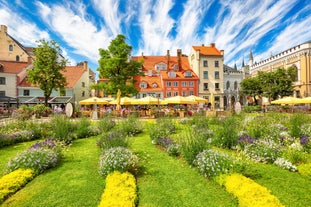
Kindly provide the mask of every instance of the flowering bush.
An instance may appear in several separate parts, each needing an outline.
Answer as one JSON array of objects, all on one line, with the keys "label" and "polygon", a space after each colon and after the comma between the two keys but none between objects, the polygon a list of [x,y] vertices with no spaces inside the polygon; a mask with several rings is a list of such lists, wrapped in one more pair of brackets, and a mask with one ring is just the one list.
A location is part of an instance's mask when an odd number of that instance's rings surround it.
[{"label": "flowering bush", "polygon": [[283,158],[277,158],[274,162],[274,164],[284,169],[291,171],[297,171],[297,167],[287,160]]},{"label": "flowering bush", "polygon": [[101,200],[99,207],[113,207],[117,206],[124,207],[134,207],[136,206],[137,198],[137,194],[136,192],[137,190],[135,177],[131,174],[127,172],[123,173],[117,172],[119,171],[113,171],[115,172],[109,174],[106,178],[106,184],[104,192],[102,195]]},{"label": "flowering bush", "polygon": [[238,140],[237,144],[238,144],[239,149],[243,150],[245,146],[245,145],[249,144],[253,144],[251,143],[255,142],[255,139],[248,135],[243,135],[239,137]]},{"label": "flowering bush", "polygon": [[115,121],[113,119],[112,120],[110,116],[104,116],[103,118],[99,120],[98,124],[100,128],[101,131],[103,132],[107,132],[113,129],[116,125]]},{"label": "flowering bush", "polygon": [[177,156],[180,154],[179,151],[179,146],[173,139],[164,137],[159,137],[157,143],[164,148],[166,152],[170,155]]},{"label": "flowering bush", "polygon": [[253,143],[245,146],[243,153],[244,154],[249,158],[255,161],[260,162],[269,163],[273,163],[279,155],[281,148],[281,146],[273,141],[274,140],[262,140],[260,139]]},{"label": "flowering bush", "polygon": [[298,168],[298,172],[303,176],[308,177],[310,180],[311,178],[311,163],[307,163],[309,164],[302,164],[297,167]]},{"label": "flowering bush", "polygon": [[34,132],[31,130],[19,130],[21,131],[14,132],[10,134],[1,134],[0,137],[0,147],[8,146],[16,143],[33,140],[35,138],[34,136]]},{"label": "flowering bush", "polygon": [[122,131],[126,136],[133,136],[142,132],[143,131],[143,127],[142,124],[138,118],[130,116],[130,117],[120,122],[119,123],[117,126],[118,130]]},{"label": "flowering bush", "polygon": [[99,174],[105,177],[110,173],[114,171],[126,172],[126,171],[134,174],[137,172],[138,168],[138,163],[139,159],[138,158],[133,152],[126,148],[122,147],[114,147],[116,148],[111,148],[104,151],[100,157],[99,166],[99,171],[98,169]]},{"label": "flowering bush", "polygon": [[196,160],[194,161],[196,166],[198,167],[200,172],[206,177],[214,177],[220,174],[228,173],[233,167],[234,163],[234,161],[226,155],[216,151],[212,149],[208,149],[210,150],[205,150],[197,155]]},{"label": "flowering bush", "polygon": [[280,202],[275,196],[271,195],[268,189],[258,184],[252,180],[240,174],[234,174],[230,175],[224,176],[224,185],[227,191],[231,193],[236,197],[237,197],[239,202],[239,206],[248,207],[283,207],[283,206]]},{"label": "flowering bush", "polygon": [[300,143],[303,148],[303,150],[307,152],[311,152],[311,140],[309,136],[302,136],[300,139]]},{"label": "flowering bush", "polygon": [[123,147],[127,147],[129,144],[129,139],[125,134],[120,131],[115,130],[111,130],[113,131],[104,132],[97,141],[97,146],[98,146],[103,149],[108,149],[114,147],[119,147],[117,146]]},{"label": "flowering bush", "polygon": [[29,149],[22,152],[8,162],[5,172],[9,173],[20,168],[25,169],[31,169],[37,174],[44,172],[45,169],[51,168],[56,166],[59,160],[59,154],[57,154],[54,150],[46,148],[39,148],[37,149]]},{"label": "flowering bush", "polygon": [[0,203],[3,202],[6,197],[15,192],[21,188],[28,182],[33,179],[34,175],[34,174],[33,170],[29,169],[24,170],[20,169],[19,169],[7,174],[0,178]]},{"label": "flowering bush", "polygon": [[37,142],[30,147],[30,149],[51,149],[59,155],[61,156],[64,150],[69,146],[65,144],[65,143],[54,138],[48,138],[41,142]]}]

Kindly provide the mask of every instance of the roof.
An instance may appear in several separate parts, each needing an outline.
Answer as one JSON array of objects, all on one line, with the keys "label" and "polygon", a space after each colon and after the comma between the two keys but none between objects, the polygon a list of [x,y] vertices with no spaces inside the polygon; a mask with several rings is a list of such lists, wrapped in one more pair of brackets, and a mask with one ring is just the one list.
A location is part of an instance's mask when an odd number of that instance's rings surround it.
[{"label": "roof", "polygon": [[[160,92],[162,91],[162,87],[161,78],[160,76],[151,76],[153,77],[147,76],[138,76],[136,77],[135,78],[136,82],[135,83],[135,87],[139,89],[140,92]],[[141,82],[145,82],[147,83],[147,87],[145,88],[140,88],[140,84]],[[156,85],[153,84],[156,83]]]},{"label": "roof", "polygon": [[5,61],[0,61],[0,63],[3,67],[3,71],[2,72],[4,73],[17,74],[19,73],[29,65],[31,64],[27,62]]},{"label": "roof", "polygon": [[193,46],[193,48],[196,52],[197,51],[199,50],[201,55],[212,56],[222,56],[222,54],[212,43],[211,46]]},{"label": "roof", "polygon": [[[83,66],[66,66],[66,71],[64,72],[62,72],[66,78],[68,85],[67,84],[66,88],[73,88],[84,73],[85,72],[86,72]],[[19,85],[21,87],[29,87],[34,86],[28,82],[26,77]]]}]

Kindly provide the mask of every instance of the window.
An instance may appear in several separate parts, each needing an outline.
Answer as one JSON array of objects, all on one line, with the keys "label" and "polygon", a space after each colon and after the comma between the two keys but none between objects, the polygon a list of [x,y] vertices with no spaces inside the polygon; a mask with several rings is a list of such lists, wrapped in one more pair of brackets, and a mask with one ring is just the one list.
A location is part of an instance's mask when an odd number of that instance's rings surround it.
[{"label": "window", "polygon": [[194,86],[194,82],[192,81],[190,81],[189,84],[189,86],[192,86],[190,87]]},{"label": "window", "polygon": [[0,77],[0,85],[5,85],[6,83],[6,78],[4,77]]},{"label": "window", "polygon": [[215,79],[219,79],[219,71],[215,71]]},{"label": "window", "polygon": [[187,82],[185,81],[183,81],[182,84],[183,87],[186,87],[187,86]]},{"label": "window", "polygon": [[85,87],[85,82],[82,82],[82,87]]},{"label": "window", "polygon": [[203,61],[203,66],[206,67],[208,67],[208,61],[206,60]]},{"label": "window", "polygon": [[178,87],[178,82],[173,82],[173,86],[176,87]]},{"label": "window", "polygon": [[147,88],[147,83],[145,82],[141,82],[140,84],[140,88]]},{"label": "window", "polygon": [[203,71],[203,77],[204,79],[208,79],[208,71]]},{"label": "window", "polygon": [[176,92],[173,92],[173,96],[178,96],[178,91],[174,91]]},{"label": "window", "polygon": [[60,90],[60,96],[65,96],[66,94],[66,90],[64,88]]},{"label": "window", "polygon": [[238,86],[238,84],[236,80],[234,83],[234,90],[237,90]]},{"label": "window", "polygon": [[0,96],[5,96],[5,91],[0,91]]},{"label": "window", "polygon": [[208,83],[203,83],[203,90],[208,90]]},{"label": "window", "polygon": [[85,91],[82,91],[82,92],[81,96],[84,97],[85,97]]},{"label": "window", "polygon": [[187,96],[187,91],[182,91],[182,96],[185,96],[183,97]]},{"label": "window", "polygon": [[189,96],[192,95],[194,95],[194,91],[189,91]]},{"label": "window", "polygon": [[215,89],[217,90],[221,89],[219,87],[219,83],[215,83]]},{"label": "window", "polygon": [[219,61],[215,61],[215,67],[219,67]]},{"label": "window", "polygon": [[169,87],[171,87],[171,82],[166,82],[166,86]]},{"label": "window", "polygon": [[158,87],[157,83],[153,83],[152,86],[153,88],[157,88]]},{"label": "window", "polygon": [[30,91],[28,90],[23,90],[23,96],[29,96],[30,95]]},{"label": "window", "polygon": [[185,74],[186,77],[192,77],[192,72],[190,71],[186,71]]},{"label": "window", "polygon": [[16,58],[16,62],[19,62],[20,60],[20,58],[17,54]]},{"label": "window", "polygon": [[166,70],[167,69],[167,65],[164,63],[160,63],[156,65],[156,69],[157,71],[162,70]]},{"label": "window", "polygon": [[169,72],[169,77],[171,78],[175,78],[176,76],[176,72],[172,71]]},{"label": "window", "polygon": [[178,70],[178,64],[175,64],[173,68],[175,69],[173,70]]},{"label": "window", "polygon": [[9,51],[13,51],[13,45],[9,45]]},{"label": "window", "polygon": [[166,93],[167,97],[171,97],[171,92],[168,92]]},{"label": "window", "polygon": [[226,89],[228,90],[230,87],[230,82],[228,80],[226,84]]}]

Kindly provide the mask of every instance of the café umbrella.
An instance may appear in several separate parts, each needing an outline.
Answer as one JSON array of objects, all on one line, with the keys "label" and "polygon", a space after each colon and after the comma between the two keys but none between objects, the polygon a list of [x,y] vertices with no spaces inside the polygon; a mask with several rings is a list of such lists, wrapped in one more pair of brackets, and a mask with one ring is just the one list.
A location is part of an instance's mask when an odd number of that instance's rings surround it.
[{"label": "caf\u00e9 umbrella", "polygon": [[80,105],[90,105],[94,104],[103,105],[107,105],[109,102],[106,100],[102,98],[94,97],[93,97],[80,101],[79,102]]}]

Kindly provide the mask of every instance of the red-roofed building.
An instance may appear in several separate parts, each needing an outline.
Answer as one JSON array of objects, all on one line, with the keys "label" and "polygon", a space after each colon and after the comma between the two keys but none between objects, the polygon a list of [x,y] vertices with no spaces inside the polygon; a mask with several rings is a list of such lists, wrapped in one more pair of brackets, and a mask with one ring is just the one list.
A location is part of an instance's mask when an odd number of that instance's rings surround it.
[{"label": "red-roofed building", "polygon": [[135,77],[136,82],[136,86],[139,92],[138,99],[146,96],[151,96],[163,98],[175,96],[179,95],[181,96],[198,95],[198,76],[194,73],[190,67],[187,57],[183,56],[181,51],[179,48],[177,51],[177,56],[171,56],[168,49],[166,56],[136,56],[132,58],[138,61],[143,59],[143,63],[142,70],[146,76]]},{"label": "red-roofed building", "polygon": [[223,109],[224,103],[224,51],[217,49],[214,43],[209,46],[193,46],[189,56],[189,60],[190,66],[196,74],[200,79],[199,83],[199,96],[208,99],[211,103],[211,97],[215,96],[214,97],[215,107],[217,109]]}]

